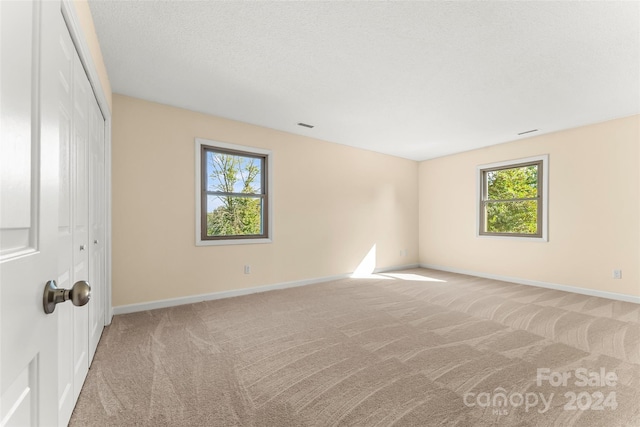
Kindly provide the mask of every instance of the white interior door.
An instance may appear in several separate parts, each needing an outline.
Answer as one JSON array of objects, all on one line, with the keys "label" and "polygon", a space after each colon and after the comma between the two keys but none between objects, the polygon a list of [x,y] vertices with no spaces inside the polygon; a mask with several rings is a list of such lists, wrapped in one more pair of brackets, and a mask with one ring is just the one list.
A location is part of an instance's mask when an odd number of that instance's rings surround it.
[{"label": "white interior door", "polygon": [[[89,100],[91,89],[61,14],[59,18],[59,54],[60,132],[59,176],[60,180],[59,203],[59,235],[58,282],[60,287],[71,288],[75,282],[82,280],[89,281],[88,208],[87,164],[88,158],[89,115]],[[65,303],[56,308],[58,323],[58,329],[67,333],[59,335],[58,352],[58,391],[59,425],[67,425],[88,370],[89,363],[88,306],[76,307]]]},{"label": "white interior door", "polygon": [[[89,281],[89,242],[88,173],[89,99],[92,95],[91,88],[81,63],[74,48],[73,53],[73,83],[72,87],[73,97],[72,140],[72,168],[71,172],[73,193],[72,194],[72,250],[72,267],[74,283],[81,280]],[[73,322],[70,326],[74,338],[72,355],[74,380],[74,403],[78,396],[89,368],[88,322],[88,305],[80,307],[72,307]]]},{"label": "white interior door", "polygon": [[[1,33],[0,178],[0,299],[1,309],[0,340],[0,426],[67,425],[86,376],[103,328],[105,319],[104,296],[106,281],[106,215],[107,203],[104,135],[105,123],[86,74],[63,18],[60,2],[0,2]],[[52,314],[46,315],[43,309],[43,292],[45,283],[53,278],[59,288],[70,289],[78,280],[90,281],[93,295],[87,306],[76,307],[68,303],[58,304]]]},{"label": "white interior door", "polygon": [[45,314],[43,308],[43,290],[46,282],[56,278],[58,242],[58,136],[57,93],[54,74],[55,58],[52,47],[56,9],[56,3],[0,2],[0,296],[0,424],[23,426],[55,424],[57,419],[55,400],[57,376],[57,337],[56,318]]},{"label": "white interior door", "polygon": [[60,107],[60,142],[59,243],[58,281],[61,287],[68,288],[80,280],[88,281],[91,286],[91,298],[86,306],[59,305],[58,330],[69,331],[59,337],[58,352],[58,391],[59,425],[67,425],[85,379],[104,326],[104,302],[102,297],[105,272],[104,227],[106,207],[104,185],[104,121],[86,74],[61,14],[59,24],[60,71],[59,75]]},{"label": "white interior door", "polygon": [[92,297],[89,303],[89,360],[92,361],[105,324],[105,315],[106,265],[106,220],[107,204],[105,158],[105,121],[95,98],[92,93],[89,102],[89,159],[88,164],[89,186],[89,281],[92,286]]},{"label": "white interior door", "polygon": [[[59,287],[67,289],[73,286],[74,281],[73,260],[73,230],[72,215],[74,211],[73,200],[74,189],[72,171],[74,167],[73,120],[73,67],[74,49],[69,35],[60,19],[57,38],[60,55],[58,81],[58,87],[60,95],[59,106],[60,129],[59,170],[59,207],[58,230],[58,267],[57,274]],[[63,330],[68,332],[58,336],[58,391],[57,395],[58,411],[58,425],[65,425],[69,420],[74,407],[74,371],[73,366],[74,324],[74,307],[62,304],[56,308],[55,314],[57,318],[58,330]]]}]

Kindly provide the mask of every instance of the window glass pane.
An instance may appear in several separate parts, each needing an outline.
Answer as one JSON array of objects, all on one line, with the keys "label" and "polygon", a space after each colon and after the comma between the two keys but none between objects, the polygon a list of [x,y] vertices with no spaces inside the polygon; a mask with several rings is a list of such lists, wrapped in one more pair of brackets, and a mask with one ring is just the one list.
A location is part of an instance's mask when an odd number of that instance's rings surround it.
[{"label": "window glass pane", "polygon": [[529,165],[521,167],[491,171],[486,172],[487,199],[491,200],[504,200],[537,197],[538,189],[538,165]]},{"label": "window glass pane", "polygon": [[262,233],[262,198],[248,196],[244,197],[207,195],[207,236],[261,235]]},{"label": "window glass pane", "polygon": [[527,201],[499,202],[486,202],[485,206],[486,232],[495,233],[537,234],[538,201],[533,200]]},{"label": "window glass pane", "polygon": [[231,193],[262,194],[261,181],[262,183],[262,158],[251,157],[221,153],[210,151],[206,151],[206,169],[207,177],[206,190],[211,191]]}]

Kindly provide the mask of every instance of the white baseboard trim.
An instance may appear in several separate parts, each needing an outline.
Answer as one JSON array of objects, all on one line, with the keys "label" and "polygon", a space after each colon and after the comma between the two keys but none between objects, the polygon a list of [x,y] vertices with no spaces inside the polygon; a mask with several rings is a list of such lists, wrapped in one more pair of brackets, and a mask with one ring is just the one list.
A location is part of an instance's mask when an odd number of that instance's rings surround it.
[{"label": "white baseboard trim", "polygon": [[348,274],[329,276],[320,278],[297,281],[287,282],[277,284],[217,292],[153,301],[142,303],[117,306],[113,309],[114,315],[125,314],[143,311],[170,307],[207,301],[234,297],[275,290],[302,286],[346,278]]},{"label": "white baseboard trim", "polygon": [[414,264],[410,264],[399,266],[380,268],[374,270],[373,274],[389,272],[395,271],[406,270],[417,268],[420,268],[420,264],[416,263]]},{"label": "white baseboard trim", "polygon": [[486,273],[450,267],[428,264],[420,264],[420,267],[430,269],[468,275],[519,284],[539,287],[580,294],[640,304],[640,296],[636,296],[632,295],[596,290],[552,283],[519,278]]},{"label": "white baseboard trim", "polygon": [[[342,275],[328,276],[318,278],[295,281],[281,283],[234,290],[223,291],[161,300],[119,306],[113,307],[113,315],[127,314],[137,312],[188,304],[198,303],[198,302],[228,298],[281,289],[304,286],[319,283],[347,278],[352,274],[340,274]],[[409,265],[376,269],[373,273],[378,273],[415,268],[419,268],[419,264],[411,264]]]}]

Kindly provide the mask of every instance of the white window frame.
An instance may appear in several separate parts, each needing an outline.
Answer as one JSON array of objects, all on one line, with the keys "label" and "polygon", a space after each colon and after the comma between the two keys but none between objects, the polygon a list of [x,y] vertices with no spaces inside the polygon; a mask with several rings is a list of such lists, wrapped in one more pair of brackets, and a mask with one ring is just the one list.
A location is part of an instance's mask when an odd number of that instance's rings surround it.
[{"label": "white window frame", "polygon": [[[210,246],[272,243],[274,234],[273,221],[273,154],[271,150],[228,143],[200,138],[195,138],[195,242],[196,246]],[[254,154],[266,157],[267,169],[266,181],[267,185],[267,237],[239,239],[227,239],[205,240],[201,239],[201,231],[202,217],[201,219],[202,205],[201,195],[202,189],[202,179],[201,154],[203,145],[210,147],[245,152],[250,154]]]},{"label": "white window frame", "polygon": [[[476,237],[483,239],[519,240],[528,241],[548,242],[548,238],[549,180],[549,155],[546,154],[524,158],[511,160],[492,163],[488,164],[478,165],[476,169],[476,178],[477,182],[476,189],[476,202],[475,206],[476,214]],[[481,214],[480,213],[483,190],[482,171],[486,169],[497,168],[507,168],[511,166],[515,167],[524,163],[539,162],[542,161],[542,195],[541,200],[542,206],[541,211],[542,219],[541,223],[542,233],[541,237],[534,236],[530,237],[520,236],[508,236],[500,235],[480,234],[481,220]]]}]

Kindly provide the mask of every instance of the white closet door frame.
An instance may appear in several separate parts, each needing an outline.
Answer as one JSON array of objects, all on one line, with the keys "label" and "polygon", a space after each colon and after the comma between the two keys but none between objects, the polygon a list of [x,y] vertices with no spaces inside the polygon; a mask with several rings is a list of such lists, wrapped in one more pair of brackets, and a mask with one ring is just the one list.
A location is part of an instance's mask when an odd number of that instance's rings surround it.
[{"label": "white closet door frame", "polygon": [[112,219],[111,204],[112,206],[111,187],[111,113],[107,100],[105,89],[102,85],[84,33],[81,27],[78,15],[72,0],[62,0],[62,13],[70,34],[88,78],[105,121],[104,137],[105,149],[105,166],[106,206],[107,204],[105,238],[106,269],[104,301],[105,307],[105,325],[110,324],[113,316],[112,302],[112,275],[111,271],[112,265],[112,258],[111,254],[112,246],[111,230]]}]

